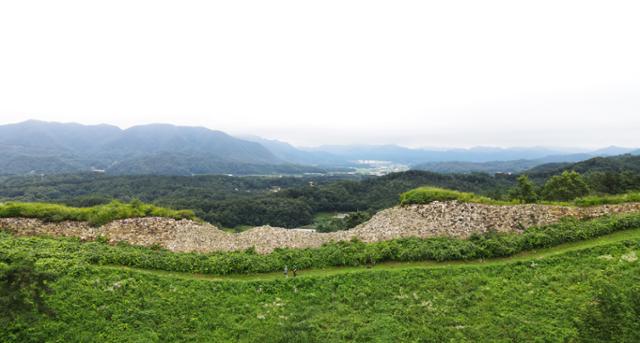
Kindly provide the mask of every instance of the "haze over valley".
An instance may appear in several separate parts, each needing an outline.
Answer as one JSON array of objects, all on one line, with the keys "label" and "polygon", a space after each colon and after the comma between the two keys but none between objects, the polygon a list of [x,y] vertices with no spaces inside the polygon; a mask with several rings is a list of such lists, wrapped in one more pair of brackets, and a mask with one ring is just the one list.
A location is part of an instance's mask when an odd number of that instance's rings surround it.
[{"label": "haze over valley", "polygon": [[395,145],[329,145],[301,148],[281,141],[264,139],[256,136],[234,137],[223,132],[200,127],[186,127],[167,124],[155,124],[134,126],[124,130],[112,125],[86,125],[29,120],[24,122],[0,126],[0,144],[4,152],[0,157],[2,165],[1,174],[53,174],[95,171],[116,175],[131,174],[179,175],[226,174],[251,175],[290,175],[316,173],[364,173],[381,174],[409,169],[466,173],[470,172],[505,173],[520,172],[542,164],[557,162],[575,162],[599,156],[610,156],[628,153],[637,155],[640,150],[634,148],[606,147],[598,149],[527,147],[502,148],[488,147],[477,147],[465,149],[413,149]]},{"label": "haze over valley", "polygon": [[202,0],[31,0],[0,2],[0,343],[49,342],[252,342],[268,343],[399,342],[564,342],[579,343],[640,342],[640,2],[632,0],[449,1],[331,0],[210,1]]}]

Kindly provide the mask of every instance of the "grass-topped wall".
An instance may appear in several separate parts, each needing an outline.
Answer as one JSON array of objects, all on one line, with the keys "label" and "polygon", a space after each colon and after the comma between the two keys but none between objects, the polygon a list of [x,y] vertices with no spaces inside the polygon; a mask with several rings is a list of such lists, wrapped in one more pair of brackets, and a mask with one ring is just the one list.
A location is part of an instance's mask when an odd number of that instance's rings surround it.
[{"label": "grass-topped wall", "polygon": [[426,204],[437,201],[456,201],[473,203],[492,204],[514,204],[514,202],[508,202],[495,200],[490,198],[478,195],[472,193],[462,192],[446,189],[434,187],[428,187],[420,187],[401,194],[400,199],[400,205],[421,204]]},{"label": "grass-topped wall", "polygon": [[[423,204],[428,204],[437,201],[456,201],[470,203],[476,203],[494,205],[511,205],[518,204],[518,201],[501,201],[478,195],[473,193],[461,192],[453,190],[426,186],[417,188],[401,194],[400,199],[400,205]],[[582,197],[566,202],[541,201],[537,204],[565,206],[575,206],[584,207],[600,205],[628,203],[633,202],[640,202],[640,192],[630,192],[630,193],[614,195],[593,195]]]},{"label": "grass-topped wall", "polygon": [[196,219],[195,214],[189,210],[175,210],[142,203],[138,199],[127,203],[116,201],[107,204],[84,208],[72,207],[58,204],[44,203],[10,202],[4,203],[0,203],[0,218],[35,218],[50,222],[73,221],[82,221],[87,222],[94,226],[99,226],[115,220],[131,218],[146,217],[164,217],[176,219]]}]

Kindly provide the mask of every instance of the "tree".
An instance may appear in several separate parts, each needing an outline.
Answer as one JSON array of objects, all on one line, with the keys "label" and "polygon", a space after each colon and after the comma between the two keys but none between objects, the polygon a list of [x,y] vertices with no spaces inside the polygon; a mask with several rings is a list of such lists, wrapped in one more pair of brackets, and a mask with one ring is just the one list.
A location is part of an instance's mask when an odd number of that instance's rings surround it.
[{"label": "tree", "polygon": [[550,178],[545,184],[542,191],[543,195],[546,200],[561,201],[569,201],[589,194],[589,187],[580,174],[574,171],[565,171],[560,175],[556,175]]},{"label": "tree", "polygon": [[511,190],[510,195],[512,199],[515,199],[525,203],[533,203],[538,200],[538,196],[535,190],[535,186],[529,179],[527,175],[520,175],[517,180],[517,185]]},{"label": "tree", "polygon": [[606,172],[597,171],[592,173],[587,174],[585,178],[593,191],[609,194],[618,194],[626,192],[630,190],[636,190],[640,188],[640,178],[637,173],[631,171],[613,172],[608,171]]}]

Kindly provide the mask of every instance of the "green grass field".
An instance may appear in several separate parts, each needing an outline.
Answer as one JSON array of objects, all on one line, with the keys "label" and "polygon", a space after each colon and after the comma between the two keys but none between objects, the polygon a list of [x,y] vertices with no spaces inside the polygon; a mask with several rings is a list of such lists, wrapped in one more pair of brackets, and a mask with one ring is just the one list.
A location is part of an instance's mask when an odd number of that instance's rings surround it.
[{"label": "green grass field", "polygon": [[[452,238],[404,239],[367,244],[357,241],[331,243],[318,248],[300,249],[279,249],[265,256],[249,251],[209,254],[175,253],[155,247],[147,248],[124,244],[110,245],[104,241],[82,242],[77,238],[19,237],[0,231],[0,313],[0,342],[343,342],[640,342],[640,214],[633,213],[583,221],[568,219],[552,225],[527,229],[521,234],[499,234],[492,232],[465,240]],[[147,216],[192,217],[192,213],[173,211],[135,202],[130,204],[117,203],[91,208],[75,208],[46,204],[0,204],[0,216],[34,217],[50,221],[85,220],[95,225],[116,219]],[[15,274],[15,266],[27,261],[36,275],[48,275],[40,286],[49,289],[40,301],[28,274]],[[296,277],[285,278],[280,269],[291,262],[302,268]],[[614,203],[635,200],[631,195],[606,200]],[[604,201],[596,198],[585,200],[585,205]],[[465,195],[465,201],[477,201]]]},{"label": "green grass field", "polygon": [[[507,257],[492,258],[467,261],[463,260],[447,261],[391,262],[385,262],[370,266],[346,267],[332,267],[305,269],[298,271],[298,278],[308,278],[330,276],[352,273],[358,273],[376,271],[392,271],[418,269],[461,268],[481,266],[494,266],[534,260],[560,255],[570,252],[598,247],[625,241],[640,240],[640,229],[635,229],[615,233],[592,239],[576,242],[562,244],[549,248],[526,251]],[[283,272],[277,272],[250,274],[213,275],[197,273],[176,272],[161,270],[147,269],[118,265],[104,265],[103,268],[115,270],[123,270],[189,279],[220,281],[263,281],[276,280],[285,278]]]},{"label": "green grass field", "polygon": [[217,276],[138,269],[115,265],[103,266],[90,264],[79,258],[69,258],[69,245],[55,244],[56,238],[20,238],[5,234],[0,235],[0,259],[6,263],[23,255],[35,256],[37,269],[53,272],[58,278],[51,284],[52,292],[44,299],[54,314],[49,316],[38,313],[20,316],[0,329],[2,340],[9,342],[85,342],[89,341],[132,342],[188,341],[203,342],[336,342],[340,341],[379,342],[528,342],[637,341],[640,309],[637,305],[640,276],[640,228],[612,233],[596,238],[518,254],[511,257],[470,261],[383,263],[371,268],[349,267],[302,270],[299,277],[285,279],[281,273]]}]

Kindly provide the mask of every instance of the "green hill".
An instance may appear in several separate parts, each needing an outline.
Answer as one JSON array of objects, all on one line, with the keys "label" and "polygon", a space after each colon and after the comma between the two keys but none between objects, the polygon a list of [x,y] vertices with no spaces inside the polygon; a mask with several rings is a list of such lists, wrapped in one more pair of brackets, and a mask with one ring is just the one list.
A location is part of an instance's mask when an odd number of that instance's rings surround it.
[{"label": "green hill", "polygon": [[618,156],[604,157],[598,157],[571,164],[563,163],[556,163],[541,165],[533,168],[526,172],[529,176],[540,178],[549,176],[561,173],[566,170],[573,170],[583,174],[587,173],[604,172],[618,173],[623,172],[627,172],[640,173],[640,155],[627,154]]}]

